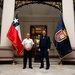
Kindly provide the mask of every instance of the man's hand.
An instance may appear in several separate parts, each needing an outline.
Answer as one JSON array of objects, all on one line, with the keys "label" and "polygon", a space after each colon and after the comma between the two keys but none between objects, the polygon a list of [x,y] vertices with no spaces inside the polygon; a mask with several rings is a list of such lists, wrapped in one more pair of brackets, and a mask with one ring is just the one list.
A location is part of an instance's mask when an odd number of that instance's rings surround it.
[{"label": "man's hand", "polygon": [[49,52],[50,50],[51,49],[46,50]]},{"label": "man's hand", "polygon": [[27,48],[28,51],[32,49],[31,48]]},{"label": "man's hand", "polygon": [[40,48],[38,50],[40,53]]}]

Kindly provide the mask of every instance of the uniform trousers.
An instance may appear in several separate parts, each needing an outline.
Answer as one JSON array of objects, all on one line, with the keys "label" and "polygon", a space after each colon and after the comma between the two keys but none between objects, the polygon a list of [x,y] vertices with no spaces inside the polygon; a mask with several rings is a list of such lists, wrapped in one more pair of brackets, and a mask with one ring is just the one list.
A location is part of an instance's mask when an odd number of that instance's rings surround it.
[{"label": "uniform trousers", "polygon": [[41,49],[40,53],[41,59],[41,66],[39,67],[44,67],[44,57],[46,60],[46,68],[49,68],[50,66],[49,57],[47,49]]},{"label": "uniform trousers", "polygon": [[27,51],[27,50],[24,49],[24,53],[23,62],[23,67],[26,67],[27,63],[27,56],[29,59],[29,67],[32,67],[32,50]]}]

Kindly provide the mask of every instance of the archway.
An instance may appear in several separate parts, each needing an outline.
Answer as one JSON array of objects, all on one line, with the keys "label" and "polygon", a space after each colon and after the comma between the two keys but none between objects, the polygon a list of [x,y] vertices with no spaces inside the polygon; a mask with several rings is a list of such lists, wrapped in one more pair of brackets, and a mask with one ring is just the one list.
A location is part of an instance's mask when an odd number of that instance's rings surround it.
[{"label": "archway", "polygon": [[23,6],[31,4],[42,4],[51,6],[59,10],[63,9],[62,8],[62,4],[61,1],[63,0],[56,0],[58,1],[54,0],[46,1],[34,0],[36,1],[33,0],[29,1],[31,0],[25,1],[16,0],[15,5],[15,10]]},{"label": "archway", "polygon": [[[47,30],[49,36],[51,37],[51,41],[52,41],[52,37],[53,37],[54,31],[55,29],[57,24],[58,18],[60,14],[60,10],[56,9],[54,6],[50,5],[48,6],[48,4],[45,5],[43,3],[40,2],[40,3],[35,2],[32,4],[32,3],[30,3],[26,5],[24,4],[24,5],[22,5],[16,9],[18,11],[18,14],[19,14],[19,21],[20,21],[20,25],[21,25],[22,37],[23,37],[23,40],[25,38],[25,35],[27,32],[30,32],[30,27],[31,25],[46,25],[48,29]],[[34,9],[34,11],[36,11],[37,12],[37,10],[35,10],[35,9],[38,9],[39,12],[42,12],[43,15],[43,13],[42,10],[39,9],[43,9],[43,6],[44,8],[47,9],[47,12],[49,12],[47,14],[51,12],[48,9],[51,9],[52,10],[53,9],[53,11],[52,12],[56,12],[56,15],[57,13],[59,14],[58,17],[57,16],[56,17],[54,16],[54,17],[53,16],[48,16],[48,15],[42,16],[41,18],[40,16],[35,16],[34,14],[31,17],[27,16],[25,14],[29,15],[27,13],[30,13],[26,11],[30,11],[31,12],[31,10],[26,8],[32,8],[32,11]],[[58,55],[56,53],[58,53],[55,51],[55,49],[52,43],[52,49],[51,49],[51,57],[58,57]],[[49,31],[49,27],[51,31]],[[39,20],[37,20],[37,17]],[[49,33],[49,32],[52,32],[52,33]],[[54,15],[55,13],[54,14],[52,13]],[[24,6],[22,7],[22,6]],[[55,19],[57,19],[55,20]],[[53,26],[55,26],[53,27]],[[32,6],[32,7],[31,7]],[[39,10],[40,10],[40,11]],[[23,12],[22,11],[23,11]],[[45,11],[44,11],[45,12]],[[59,12],[59,13],[58,12]],[[36,13],[35,14],[36,14]],[[21,15],[21,16],[20,15]],[[25,17],[24,16],[25,16]],[[36,20],[35,19],[36,19]],[[47,20],[46,19],[47,19]],[[54,28],[54,29],[53,28]],[[25,30],[25,31],[24,31]],[[51,36],[50,36],[51,35]],[[33,38],[32,38],[33,39]]]}]

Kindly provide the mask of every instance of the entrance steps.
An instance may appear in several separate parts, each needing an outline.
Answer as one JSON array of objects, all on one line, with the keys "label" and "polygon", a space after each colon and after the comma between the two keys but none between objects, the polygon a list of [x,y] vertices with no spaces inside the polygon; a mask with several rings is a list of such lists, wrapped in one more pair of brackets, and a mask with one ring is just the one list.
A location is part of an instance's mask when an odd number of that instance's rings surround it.
[{"label": "entrance steps", "polygon": [[[58,65],[60,61],[60,59],[58,58],[50,58],[50,64],[53,65]],[[19,64],[23,64],[23,58],[21,57],[22,58],[18,57],[20,58],[15,58],[16,63]],[[40,62],[35,62],[33,57],[32,61],[32,65],[40,65]],[[46,60],[44,58],[44,64],[46,64]],[[27,65],[29,61],[30,60],[27,60]]]}]

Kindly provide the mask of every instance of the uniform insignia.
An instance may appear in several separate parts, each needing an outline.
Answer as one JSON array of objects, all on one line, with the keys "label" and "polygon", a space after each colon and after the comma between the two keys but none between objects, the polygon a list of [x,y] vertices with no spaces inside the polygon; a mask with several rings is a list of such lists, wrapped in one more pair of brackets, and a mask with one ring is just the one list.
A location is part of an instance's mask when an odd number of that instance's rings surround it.
[{"label": "uniform insignia", "polygon": [[61,42],[67,38],[67,34],[66,30],[62,30],[62,29],[58,31],[55,35],[55,39],[57,42]]}]

